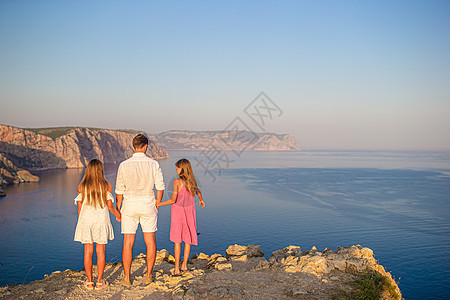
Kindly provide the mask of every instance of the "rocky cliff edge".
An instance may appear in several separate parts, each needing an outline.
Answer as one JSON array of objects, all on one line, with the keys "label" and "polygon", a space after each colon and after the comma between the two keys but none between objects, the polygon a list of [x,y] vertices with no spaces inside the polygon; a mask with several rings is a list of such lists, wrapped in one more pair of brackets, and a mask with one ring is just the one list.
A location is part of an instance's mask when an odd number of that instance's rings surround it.
[{"label": "rocky cliff edge", "polygon": [[[1,288],[0,299],[220,299],[366,299],[402,299],[401,292],[390,274],[376,262],[371,249],[360,246],[339,247],[336,252],[326,248],[320,252],[314,247],[308,251],[304,251],[298,246],[290,246],[273,252],[269,259],[265,258],[259,246],[250,245],[246,246],[232,245],[226,251],[226,257],[219,254],[208,255],[201,253],[191,259],[187,270],[180,277],[172,276],[174,259],[173,255],[164,249],[157,252],[156,264],[153,273],[154,281],[148,285],[144,283],[145,266],[145,254],[140,254],[134,259],[132,267],[132,288],[120,285],[123,269],[121,263],[108,263],[103,277],[110,283],[108,288],[98,291],[88,291],[82,286],[87,277],[84,271],[73,271],[55,272],[42,279],[28,284]],[[94,266],[94,279],[97,271]]]}]

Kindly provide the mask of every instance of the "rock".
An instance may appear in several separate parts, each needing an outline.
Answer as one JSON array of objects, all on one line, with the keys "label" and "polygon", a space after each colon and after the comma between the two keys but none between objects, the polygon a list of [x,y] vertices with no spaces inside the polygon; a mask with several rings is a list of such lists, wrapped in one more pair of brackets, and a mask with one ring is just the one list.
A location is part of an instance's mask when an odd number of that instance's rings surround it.
[{"label": "rock", "polygon": [[21,180],[23,182],[39,182],[39,180],[40,180],[38,176],[33,175],[29,172],[25,170],[20,170],[16,173],[20,181]]},{"label": "rock", "polygon": [[298,246],[288,246],[286,248],[274,251],[270,257],[269,260],[270,263],[273,264],[279,263],[284,259],[290,256],[293,256],[298,257],[302,255],[302,251],[300,247]]},{"label": "rock", "polygon": [[210,256],[209,261],[216,261],[217,259],[218,258],[223,256],[220,254],[214,254]]},{"label": "rock", "polygon": [[243,246],[235,244],[228,247],[226,251],[227,257],[236,256],[242,256],[246,254],[247,258],[252,257],[259,257],[264,256],[264,253],[261,251],[260,246],[251,245],[245,246]]},{"label": "rock", "polygon": [[156,259],[156,263],[157,262],[169,261],[168,260],[171,255],[170,252],[165,249],[161,249],[163,250],[157,251]]},{"label": "rock", "polygon": [[229,263],[216,263],[215,265],[215,269],[217,269],[219,271],[231,271],[232,269],[232,265]]},{"label": "rock", "polygon": [[265,259],[260,261],[259,262],[255,267],[254,270],[261,270],[268,269],[270,267],[270,263]]},{"label": "rock", "polygon": [[209,256],[203,253],[201,253],[195,258],[198,259],[203,259],[208,260],[209,258]]},{"label": "rock", "polygon": [[373,258],[373,251],[371,249],[367,248],[363,248],[359,251],[361,251],[362,258],[363,257],[367,259]]},{"label": "rock", "polygon": [[239,261],[244,262],[248,260],[248,256],[246,255],[242,255],[240,256],[233,256],[230,258],[234,261]]},{"label": "rock", "polygon": [[314,256],[309,258],[308,258],[306,262],[302,268],[302,271],[314,275],[321,275],[325,273],[328,273],[327,267],[328,263],[326,258],[319,256]]},{"label": "rock", "polygon": [[216,257],[218,258],[214,261],[216,262],[223,263],[223,262],[227,262],[227,259],[224,257]]},{"label": "rock", "polygon": [[169,263],[174,264],[175,262],[175,257],[173,255],[169,255],[168,259],[167,260]]},{"label": "rock", "polygon": [[344,256],[346,258],[359,258],[361,257],[361,253],[360,249],[356,246],[349,246],[345,247],[339,247],[337,253]]},{"label": "rock", "polygon": [[347,263],[345,259],[333,259],[332,262],[333,267],[341,271],[345,271],[347,267]]},{"label": "rock", "polygon": [[226,258],[225,258],[220,254],[213,254],[213,256],[212,254],[208,260],[208,264],[206,265],[210,266],[214,266],[217,260],[220,259],[222,261],[227,261]]}]

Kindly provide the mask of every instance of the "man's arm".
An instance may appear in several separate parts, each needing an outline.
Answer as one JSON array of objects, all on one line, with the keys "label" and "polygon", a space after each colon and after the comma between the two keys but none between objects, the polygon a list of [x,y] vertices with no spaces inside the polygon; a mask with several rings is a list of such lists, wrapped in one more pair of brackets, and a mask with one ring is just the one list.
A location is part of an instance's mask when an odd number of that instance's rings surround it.
[{"label": "man's arm", "polygon": [[122,205],[123,195],[121,194],[116,194],[116,207],[119,212],[121,212],[121,203]]},{"label": "man's arm", "polygon": [[123,198],[123,195],[126,189],[125,184],[122,173],[122,164],[120,164],[118,169],[116,181],[116,186],[115,190],[116,196],[116,207],[119,212],[121,211],[121,206]]},{"label": "man's arm", "polygon": [[156,206],[159,211],[159,206],[162,200],[164,192],[164,190],[157,190],[156,205]]},{"label": "man's arm", "polygon": [[157,191],[156,202],[156,206],[158,210],[159,208],[159,204],[161,203],[163,196],[165,188],[165,186],[162,171],[158,163],[156,161],[156,166],[154,170],[154,177],[155,183],[154,183]]}]

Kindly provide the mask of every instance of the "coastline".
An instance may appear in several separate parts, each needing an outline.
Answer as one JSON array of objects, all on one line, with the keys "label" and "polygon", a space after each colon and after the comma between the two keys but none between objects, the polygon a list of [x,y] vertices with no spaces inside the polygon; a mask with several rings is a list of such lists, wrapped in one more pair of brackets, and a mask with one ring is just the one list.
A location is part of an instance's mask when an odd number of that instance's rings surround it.
[{"label": "coastline", "polygon": [[[104,277],[111,286],[101,291],[89,291],[83,288],[83,283],[86,279],[85,271],[56,271],[42,279],[26,284],[0,288],[0,299],[131,299],[151,297],[153,299],[244,299],[252,298],[265,299],[284,298],[321,299],[325,298],[342,299],[359,292],[355,283],[365,276],[370,281],[378,278],[384,283],[379,292],[381,299],[401,299],[401,293],[394,279],[374,258],[372,250],[359,245],[355,246],[339,247],[335,252],[327,248],[320,252],[314,247],[308,251],[302,251],[299,246],[290,246],[273,252],[269,259],[265,258],[259,246],[250,245],[246,246],[230,245],[226,251],[226,257],[219,254],[206,255],[202,253],[190,259],[189,271],[184,272],[182,276],[172,276],[174,256],[165,249],[158,251],[155,266],[153,272],[154,282],[148,285],[143,282],[146,267],[144,254],[140,254],[133,260],[132,271],[132,287],[127,288],[120,285],[123,268],[121,263],[108,263],[105,269]],[[98,270],[94,266],[94,279]]]}]

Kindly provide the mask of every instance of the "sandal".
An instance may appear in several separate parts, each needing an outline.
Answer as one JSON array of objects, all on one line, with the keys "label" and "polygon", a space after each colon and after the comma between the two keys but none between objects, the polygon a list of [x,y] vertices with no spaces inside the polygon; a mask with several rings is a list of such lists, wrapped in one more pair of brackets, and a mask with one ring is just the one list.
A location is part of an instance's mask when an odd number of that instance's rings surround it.
[{"label": "sandal", "polygon": [[93,282],[85,281],[84,283],[84,287],[88,290],[94,290],[94,284]]},{"label": "sandal", "polygon": [[119,283],[122,285],[126,287],[131,287],[132,285],[130,281],[131,280],[123,280]]},{"label": "sandal", "polygon": [[145,277],[144,279],[144,283],[147,284],[151,284],[154,280],[154,278],[152,277]]},{"label": "sandal", "polygon": [[96,290],[101,290],[109,286],[108,282],[104,279],[103,278],[101,282],[97,282],[96,285]]}]

